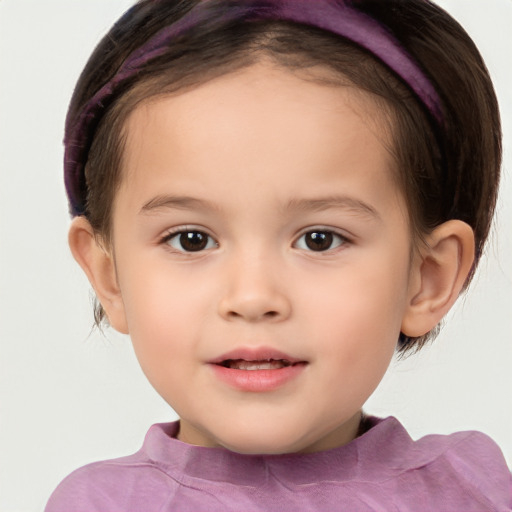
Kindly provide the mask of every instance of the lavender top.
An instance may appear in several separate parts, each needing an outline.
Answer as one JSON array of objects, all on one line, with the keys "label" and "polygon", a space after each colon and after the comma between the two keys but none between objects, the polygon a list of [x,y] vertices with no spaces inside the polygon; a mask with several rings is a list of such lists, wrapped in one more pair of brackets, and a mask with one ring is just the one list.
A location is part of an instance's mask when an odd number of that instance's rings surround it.
[{"label": "lavender top", "polygon": [[399,422],[393,417],[382,420],[370,418],[371,429],[344,447],[311,454],[259,455],[242,455],[220,448],[206,448],[185,444],[176,439],[178,423],[158,424],[151,427],[140,451],[128,457],[91,464],[74,472],[61,483],[48,502],[46,512],[84,512],[245,511],[381,511],[386,510],[409,511],[512,511],[512,478],[500,450],[492,440],[479,432],[460,432],[447,436],[431,435],[414,442]]}]

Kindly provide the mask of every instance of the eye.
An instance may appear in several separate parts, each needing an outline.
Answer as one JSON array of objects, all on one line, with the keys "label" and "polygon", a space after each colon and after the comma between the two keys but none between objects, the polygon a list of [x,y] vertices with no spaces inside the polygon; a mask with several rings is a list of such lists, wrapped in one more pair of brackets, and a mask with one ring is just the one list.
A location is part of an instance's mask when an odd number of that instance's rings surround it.
[{"label": "eye", "polygon": [[346,238],[338,234],[328,230],[312,230],[303,234],[297,241],[295,245],[300,249],[318,252],[327,251],[339,247],[347,242]]},{"label": "eye", "polygon": [[174,233],[169,235],[164,238],[163,243],[166,243],[174,249],[181,252],[197,252],[217,247],[218,244],[207,234],[201,231],[195,230],[187,230]]}]

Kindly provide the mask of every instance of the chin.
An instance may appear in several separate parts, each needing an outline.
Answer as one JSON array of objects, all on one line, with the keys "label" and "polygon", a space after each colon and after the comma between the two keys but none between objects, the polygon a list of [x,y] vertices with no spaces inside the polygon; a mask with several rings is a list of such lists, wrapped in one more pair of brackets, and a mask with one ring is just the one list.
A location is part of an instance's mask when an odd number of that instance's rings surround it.
[{"label": "chin", "polygon": [[289,431],[279,431],[279,429],[272,429],[268,432],[262,429],[253,429],[245,432],[240,429],[237,432],[233,431],[230,437],[223,435],[224,439],[218,439],[220,445],[231,451],[242,454],[255,455],[260,454],[271,455],[275,455],[298,452],[306,448],[300,441],[300,437],[296,438],[297,434]]}]

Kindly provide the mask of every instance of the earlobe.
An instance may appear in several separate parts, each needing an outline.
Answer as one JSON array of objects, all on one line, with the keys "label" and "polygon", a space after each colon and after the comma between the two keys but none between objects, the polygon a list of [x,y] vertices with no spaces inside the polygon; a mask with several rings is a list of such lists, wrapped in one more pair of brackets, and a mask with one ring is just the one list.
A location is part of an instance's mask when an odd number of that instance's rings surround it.
[{"label": "earlobe", "polygon": [[409,297],[406,311],[402,323],[402,333],[410,337],[417,337],[422,336],[431,330],[439,323],[456,301],[462,290],[473,265],[475,244],[473,230],[469,225],[459,220],[451,220],[442,224],[433,230],[427,238],[425,246],[419,249],[411,270]]},{"label": "earlobe", "polygon": [[69,231],[68,240],[71,251],[75,259],[86,274],[113,328],[122,333],[128,334],[128,330],[121,292],[117,280],[113,255],[103,246],[95,235],[91,225],[85,217],[81,216],[73,220]]}]

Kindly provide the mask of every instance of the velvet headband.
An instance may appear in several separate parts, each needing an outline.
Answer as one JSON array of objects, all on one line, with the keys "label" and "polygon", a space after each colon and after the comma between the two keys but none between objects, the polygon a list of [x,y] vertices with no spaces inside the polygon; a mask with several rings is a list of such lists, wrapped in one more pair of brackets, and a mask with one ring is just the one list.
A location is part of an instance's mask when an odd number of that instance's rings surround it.
[{"label": "velvet headband", "polygon": [[[248,2],[235,2],[221,14],[224,21],[287,21],[319,28],[349,40],[370,52],[406,83],[430,113],[438,124],[442,125],[441,102],[435,88],[417,63],[385,26],[347,2],[328,0],[255,0]],[[202,0],[175,24],[164,27],[138,49],[128,56],[115,75],[96,92],[77,117],[66,121],[64,169],[66,188],[69,200],[71,214],[75,216],[84,214],[86,201],[85,168],[95,129],[105,109],[125,81],[133,77],[150,61],[162,55],[177,36],[182,35],[195,26],[207,20],[212,12],[204,6],[211,7],[216,0]]]}]

